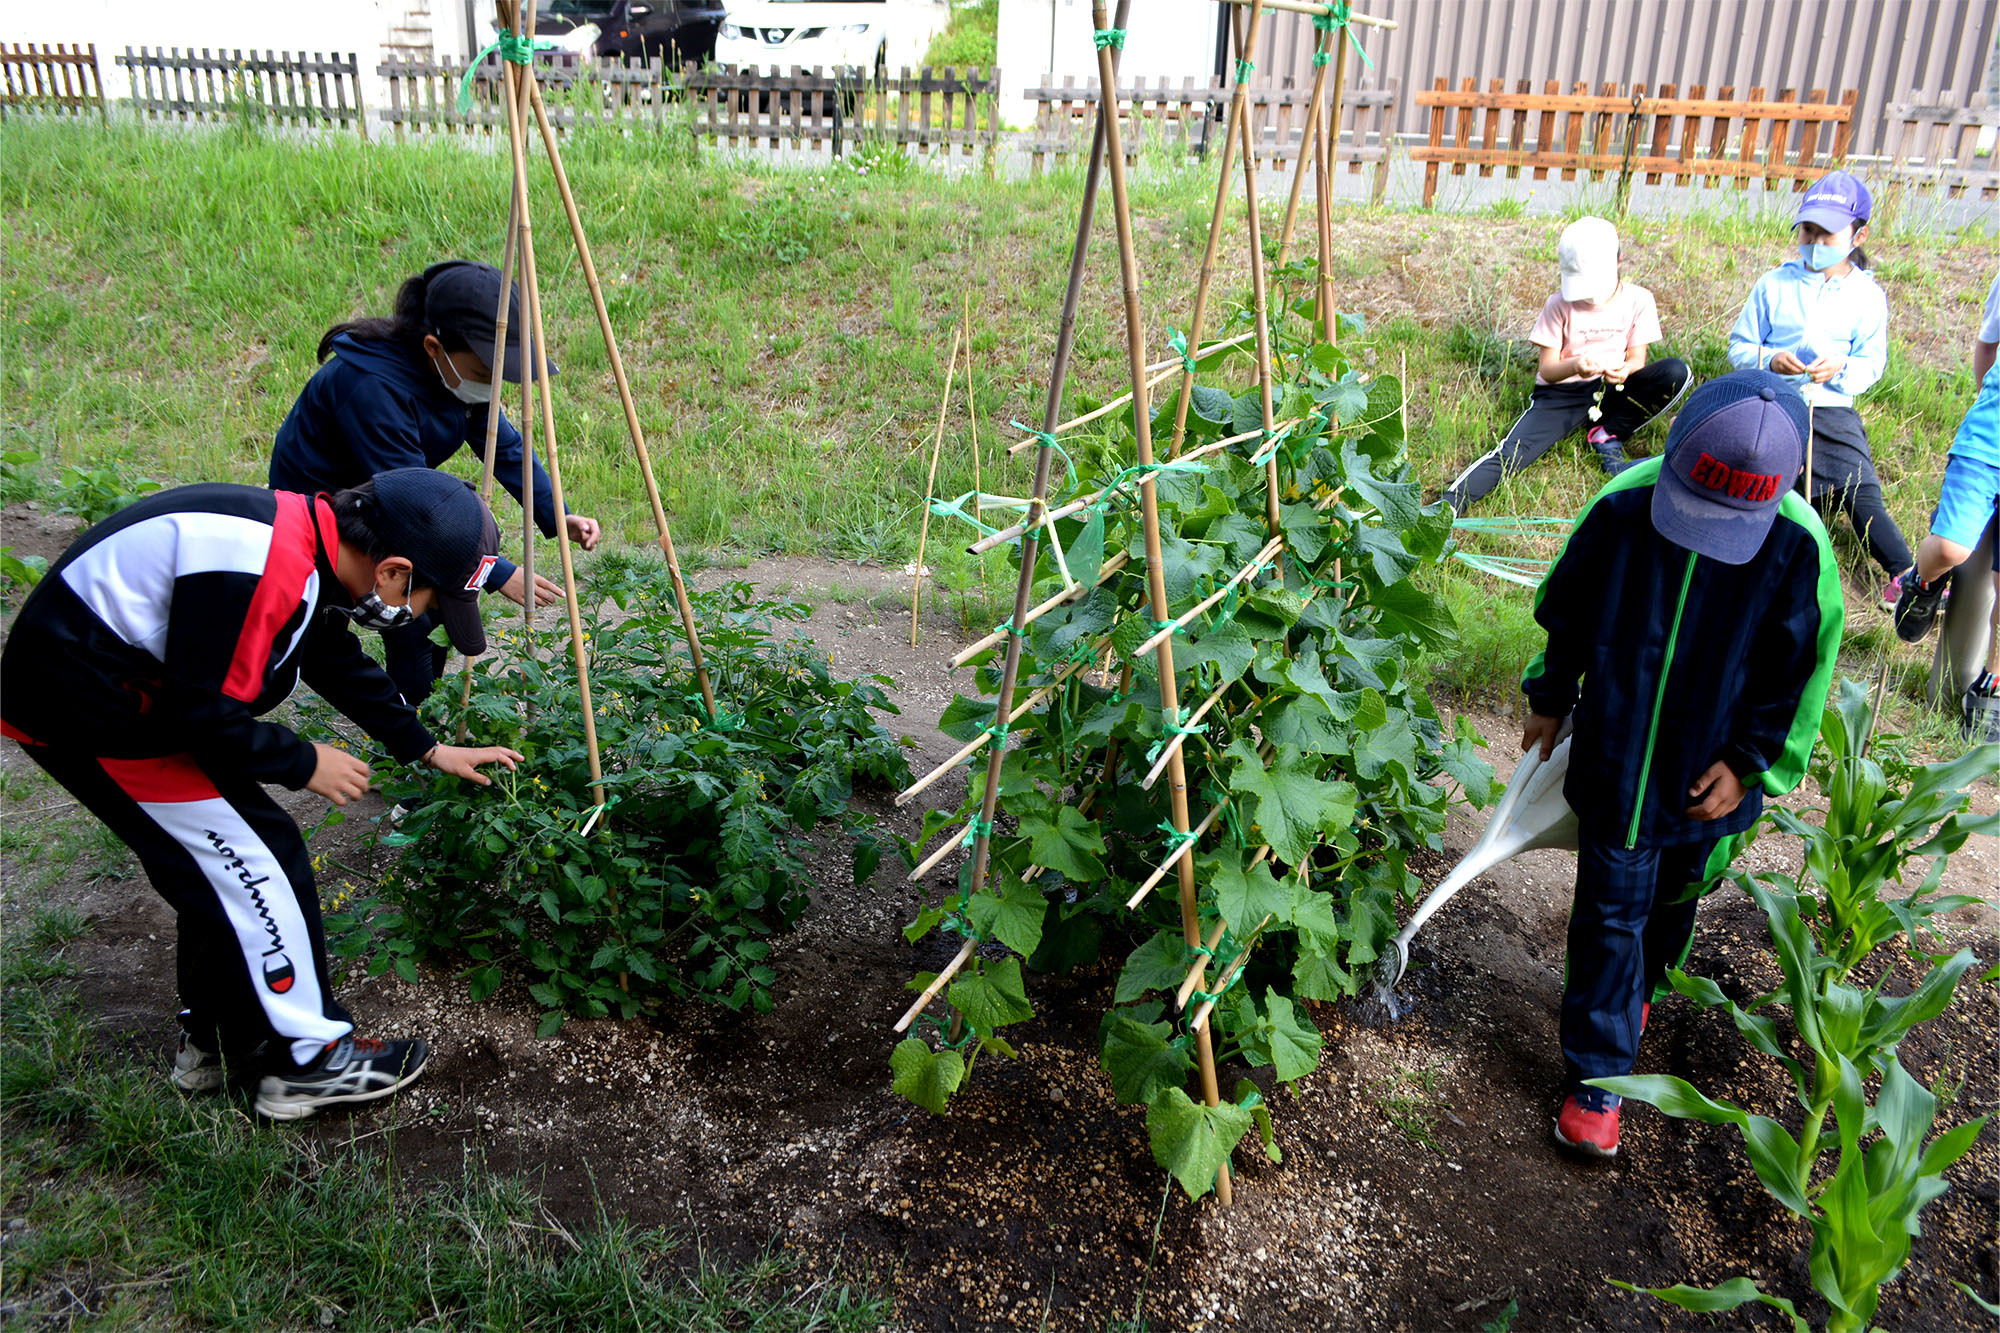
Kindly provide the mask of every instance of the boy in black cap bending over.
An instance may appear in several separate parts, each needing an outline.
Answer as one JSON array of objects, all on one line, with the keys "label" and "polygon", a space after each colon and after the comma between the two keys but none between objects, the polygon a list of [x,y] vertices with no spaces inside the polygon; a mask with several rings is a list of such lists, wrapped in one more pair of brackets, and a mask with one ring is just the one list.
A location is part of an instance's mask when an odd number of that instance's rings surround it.
[{"label": "boy in black cap bending over", "polygon": [[438,743],[348,627],[389,630],[434,611],[461,652],[485,649],[476,598],[497,556],[493,518],[467,483],[425,467],[392,471],[331,497],[210,483],[153,494],[90,529],[63,554],[24,602],[0,656],[0,734],[6,734],[126,842],[178,916],[178,970],[183,1030],[170,1079],[185,1092],[222,1086],[224,1065],[256,1079],[255,1109],[273,1119],[302,1119],[326,1105],[374,1101],[417,1078],[427,1054],[423,1041],[362,1039],[331,991],[310,857],[298,827],[260,785],[306,788],[343,806],[369,789],[370,768],[359,758],[261,719],[303,680],[404,763],[418,762],[483,785],[485,764],[516,765],[522,755],[506,747],[462,748]]},{"label": "boy in black cap bending over", "polygon": [[1521,743],[1549,756],[1565,717],[1575,717],[1565,794],[1580,820],[1580,844],[1560,1026],[1566,1078],[1555,1135],[1563,1147],[1604,1158],[1618,1150],[1620,1099],[1584,1082],[1631,1073],[1653,990],[1690,947],[1697,899],[1728,865],[1742,834],[1759,817],[1763,793],[1783,794],[1802,780],[1831,681],[1844,617],[1838,573],[1823,524],[1792,488],[1801,471],[1809,414],[1799,392],[1778,375],[1750,369],[1708,382],[1693,392],[1670,429],[1663,454],[1622,472],[1589,503],[1537,595],[1535,617],[1548,634],[1547,648],[1525,671],[1522,686],[1532,710]]}]

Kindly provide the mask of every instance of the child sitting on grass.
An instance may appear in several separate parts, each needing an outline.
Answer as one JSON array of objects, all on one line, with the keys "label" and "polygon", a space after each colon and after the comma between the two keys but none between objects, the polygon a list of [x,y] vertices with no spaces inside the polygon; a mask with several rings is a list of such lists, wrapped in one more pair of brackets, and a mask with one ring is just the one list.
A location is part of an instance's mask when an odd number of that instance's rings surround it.
[{"label": "child sitting on grass", "polygon": [[1493,490],[1503,477],[1525,469],[1561,441],[1588,424],[1587,439],[1607,474],[1615,475],[1628,464],[1623,447],[1646,423],[1672,406],[1687,389],[1691,375],[1684,361],[1671,358],[1648,364],[1647,347],[1663,337],[1655,301],[1648,289],[1621,280],[1619,268],[1621,245],[1615,226],[1602,218],[1584,217],[1566,226],[1559,239],[1560,292],[1549,297],[1529,336],[1540,350],[1536,381],[1528,407],[1496,447],[1471,464],[1446,490],[1442,498],[1460,515]]},{"label": "child sitting on grass", "polygon": [[1579,852],[1559,1029],[1566,1076],[1555,1138],[1566,1148],[1602,1158],[1617,1153],[1620,1099],[1588,1081],[1632,1073],[1651,991],[1688,950],[1699,893],[1728,866],[1738,836],[1758,819],[1763,795],[1789,792],[1804,776],[1840,645],[1843,614],[1838,572],[1822,522],[1791,488],[1802,466],[1808,411],[1798,392],[1776,374],[1747,370],[1710,381],[1694,391],[1672,425],[1661,457],[1635,464],[1607,485],[1579,516],[1565,549],[1538,590],[1534,616],[1547,632],[1547,649],[1527,668],[1521,685],[1532,710],[1521,743],[1550,756],[1564,718],[1575,713],[1565,795],[1579,818]]},{"label": "child sitting on grass", "polygon": [[1759,278],[1729,336],[1728,357],[1734,367],[1768,369],[1795,382],[1811,409],[1811,477],[1806,479],[1806,494],[1825,522],[1843,511],[1889,581],[1881,601],[1893,608],[1912,559],[1907,543],[1885,507],[1864,424],[1853,403],[1884,376],[1887,358],[1887,299],[1871,275],[1860,242],[1865,239],[1873,200],[1861,181],[1847,172],[1833,172],[1812,184],[1794,217],[1799,254]]}]

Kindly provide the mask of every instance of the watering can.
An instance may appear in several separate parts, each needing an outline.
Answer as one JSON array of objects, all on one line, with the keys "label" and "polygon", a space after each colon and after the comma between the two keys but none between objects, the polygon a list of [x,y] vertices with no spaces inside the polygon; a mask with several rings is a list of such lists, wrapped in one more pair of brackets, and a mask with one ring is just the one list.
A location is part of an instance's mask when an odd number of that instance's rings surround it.
[{"label": "watering can", "polygon": [[1539,745],[1525,754],[1477,842],[1447,876],[1426,897],[1394,940],[1394,974],[1383,979],[1383,989],[1392,989],[1408,967],[1410,942],[1423,925],[1456,893],[1484,872],[1526,851],[1541,848],[1578,848],[1578,820],[1563,793],[1570,752],[1570,723],[1566,720],[1548,760],[1541,759]]}]

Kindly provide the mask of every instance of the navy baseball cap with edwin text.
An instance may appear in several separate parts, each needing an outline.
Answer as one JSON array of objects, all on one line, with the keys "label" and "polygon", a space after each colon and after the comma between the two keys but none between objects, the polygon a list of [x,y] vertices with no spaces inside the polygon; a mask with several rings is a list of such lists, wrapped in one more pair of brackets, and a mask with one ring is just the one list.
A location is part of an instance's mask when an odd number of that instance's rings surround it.
[{"label": "navy baseball cap with edwin text", "polygon": [[1796,388],[1781,376],[1762,370],[1744,370],[1711,380],[1694,390],[1670,428],[1652,498],[1651,517],[1657,531],[1672,542],[1728,565],[1744,565],[1758,553],[1775,521],[1779,505],[1801,471],[1809,420],[1807,405]]},{"label": "navy baseball cap with edwin text", "polygon": [[409,559],[424,582],[435,588],[434,608],[454,647],[469,657],[484,652],[486,643],[477,600],[498,554],[498,529],[488,509],[470,483],[432,468],[413,467],[383,471],[356,489],[373,492],[380,516],[378,535],[395,553]]}]

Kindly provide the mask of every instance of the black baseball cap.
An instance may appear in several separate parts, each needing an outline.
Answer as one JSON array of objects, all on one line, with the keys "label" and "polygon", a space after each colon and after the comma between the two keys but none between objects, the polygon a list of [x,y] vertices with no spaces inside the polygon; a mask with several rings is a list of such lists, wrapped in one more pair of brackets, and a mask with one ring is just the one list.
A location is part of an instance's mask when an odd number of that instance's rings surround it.
[{"label": "black baseball cap", "polygon": [[1712,379],[1694,390],[1670,427],[1653,493],[1651,515],[1656,530],[1672,542],[1729,565],[1745,565],[1758,553],[1774,523],[1781,503],[1801,471],[1809,420],[1807,405],[1797,389],[1786,379],[1768,371],[1749,369]]},{"label": "black baseball cap", "polygon": [[380,517],[376,535],[396,553],[410,560],[424,582],[435,588],[434,606],[453,646],[469,657],[485,652],[486,642],[477,599],[497,558],[499,540],[496,522],[470,483],[432,468],[412,467],[381,472],[357,489],[374,495]]},{"label": "black baseball cap", "polygon": [[[502,275],[493,265],[475,261],[449,260],[430,266],[421,274],[425,284],[425,320],[433,332],[450,332],[490,366],[495,365],[498,348],[494,335]],[[532,368],[535,356],[533,342],[521,316],[518,287],[508,288],[508,341],[504,352],[503,380],[510,383],[521,383],[524,363]],[[552,378],[558,369],[551,360],[547,371]]]}]

